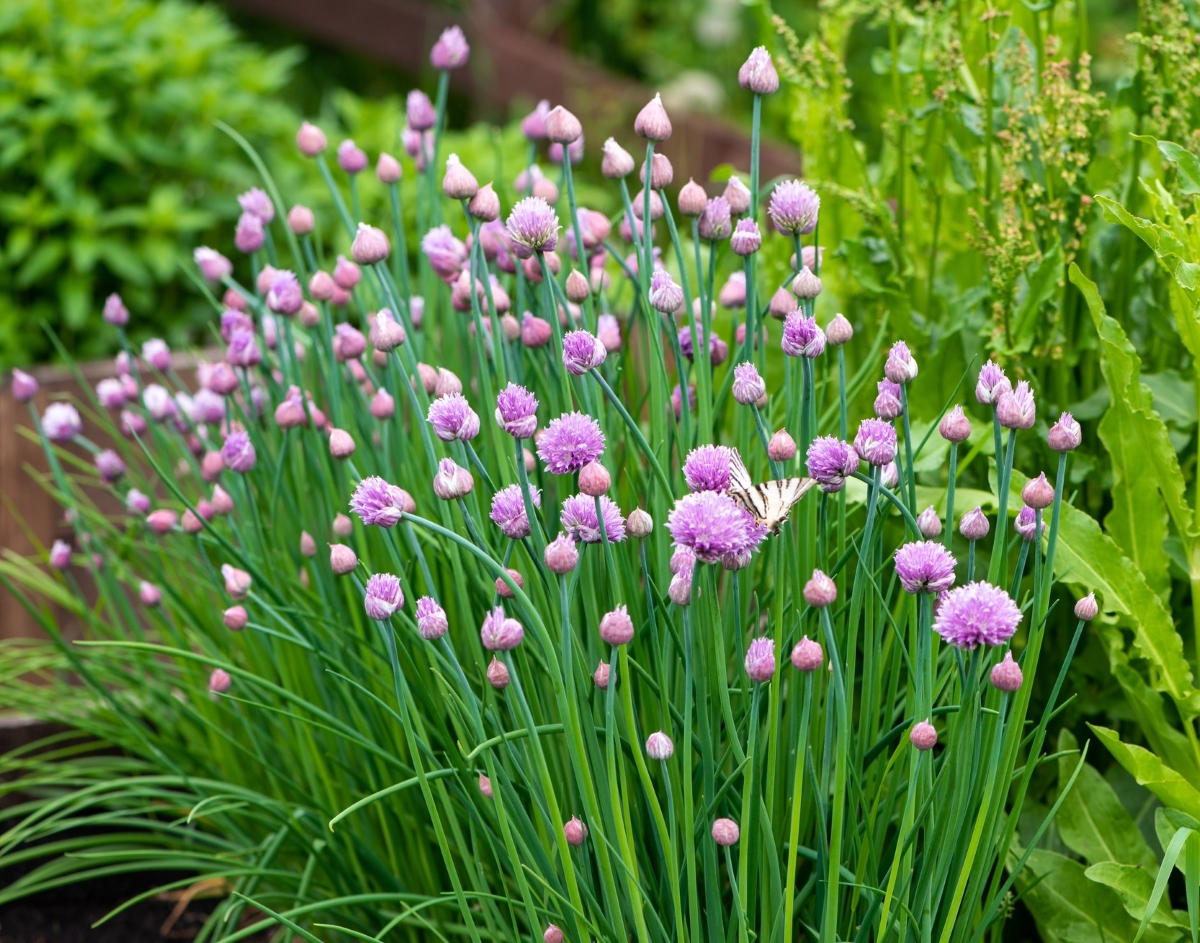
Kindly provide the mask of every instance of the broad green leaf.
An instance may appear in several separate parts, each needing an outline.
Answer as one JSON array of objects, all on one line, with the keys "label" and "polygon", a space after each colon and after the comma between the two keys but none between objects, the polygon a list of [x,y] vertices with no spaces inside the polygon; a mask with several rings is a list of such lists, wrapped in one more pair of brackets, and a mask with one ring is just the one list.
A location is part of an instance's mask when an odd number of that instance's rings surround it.
[{"label": "broad green leaf", "polygon": [[[1090,864],[1109,862],[1149,869],[1157,868],[1157,859],[1133,820],[1103,776],[1091,764],[1085,764],[1072,790],[1067,794],[1055,820],[1063,843]],[[1070,777],[1078,760],[1073,755],[1059,757],[1059,776],[1060,788]],[[1075,753],[1078,745],[1073,735],[1064,728],[1059,739],[1059,753]]]},{"label": "broad green leaf", "polygon": [[[1186,495],[1186,486],[1176,453],[1170,442],[1165,425],[1153,406],[1153,394],[1140,381],[1140,359],[1117,321],[1106,314],[1095,285],[1073,263],[1069,277],[1084,296],[1101,342],[1101,364],[1113,401],[1106,418],[1119,408],[1128,412],[1130,428],[1126,428],[1122,417],[1121,434],[1135,433],[1141,446],[1140,456],[1128,456],[1142,466],[1152,467],[1158,490],[1181,538],[1189,549],[1196,533],[1193,514]],[[1137,469],[1127,464],[1122,470],[1132,476]]]},{"label": "broad green leaf", "polygon": [[1028,287],[1018,306],[1013,318],[1014,349],[1029,350],[1038,334],[1036,317],[1043,305],[1057,294],[1063,271],[1062,245],[1057,241],[1045,252],[1041,260],[1026,272]]},{"label": "broad green leaf", "polygon": [[1166,766],[1161,759],[1143,747],[1122,742],[1114,730],[1089,723],[1090,728],[1117,760],[1135,779],[1138,783],[1145,786],[1166,805],[1200,819],[1200,790],[1172,768]]},{"label": "broad green leaf", "polygon": [[1181,428],[1187,428],[1196,423],[1197,419],[1195,389],[1194,381],[1173,370],[1165,370],[1157,374],[1142,374],[1141,379],[1143,384],[1151,390],[1155,408],[1165,422],[1172,423]]},{"label": "broad green leaf", "polygon": [[[1138,866],[1113,862],[1104,862],[1088,867],[1085,873],[1089,880],[1108,887],[1115,891],[1128,915],[1140,922],[1145,914],[1154,888],[1155,879],[1158,869],[1157,863],[1150,869]],[[1158,901],[1158,905],[1149,917],[1149,923],[1169,927],[1180,927],[1185,926],[1171,909],[1167,900],[1163,898]]]},{"label": "broad green leaf", "polygon": [[[1200,694],[1193,686],[1191,673],[1183,653],[1183,642],[1176,630],[1170,612],[1133,564],[1090,516],[1064,503],[1062,507],[1055,572],[1058,579],[1081,590],[1080,595],[1094,591],[1106,612],[1117,612],[1121,622],[1133,629],[1136,653],[1151,663],[1153,687],[1171,695],[1186,717],[1200,713]],[[1023,483],[1023,479],[1014,473],[1014,488]]]},{"label": "broad green leaf", "polygon": [[[1067,943],[1132,943],[1137,931],[1137,922],[1126,913],[1119,896],[1111,889],[1089,880],[1082,864],[1071,858],[1035,849],[1015,883],[1024,902],[1034,917],[1043,936],[1056,938]],[[1178,931],[1152,925],[1142,939],[1156,943],[1168,943],[1179,939]]]},{"label": "broad green leaf", "polygon": [[1200,304],[1195,303],[1186,291],[1176,281],[1170,281],[1168,285],[1171,308],[1179,335],[1192,357],[1194,370],[1200,376]]},{"label": "broad green leaf", "polygon": [[1110,221],[1124,225],[1141,238],[1152,250],[1163,265],[1185,289],[1194,290],[1200,286],[1200,266],[1187,260],[1185,246],[1169,229],[1153,221],[1134,216],[1116,201],[1103,196],[1097,196],[1096,200],[1103,208],[1105,217]]},{"label": "broad green leaf", "polygon": [[1179,176],[1180,189],[1184,193],[1190,195],[1200,194],[1200,158],[1173,142],[1160,140],[1148,135],[1134,135],[1135,139],[1151,142],[1155,145],[1164,159],[1176,165]]},{"label": "broad green leaf", "polygon": [[[1188,829],[1200,833],[1200,821],[1177,810],[1164,807],[1159,807],[1155,812],[1155,831],[1164,853],[1180,829]],[[1176,865],[1182,872],[1186,863],[1177,860]]]}]

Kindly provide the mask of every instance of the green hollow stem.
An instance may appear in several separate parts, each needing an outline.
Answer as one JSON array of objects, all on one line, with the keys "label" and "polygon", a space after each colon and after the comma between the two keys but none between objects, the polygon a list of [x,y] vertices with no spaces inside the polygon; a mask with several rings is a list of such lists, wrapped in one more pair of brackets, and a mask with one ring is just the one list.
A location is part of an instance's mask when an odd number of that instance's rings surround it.
[{"label": "green hollow stem", "polygon": [[795,887],[798,858],[799,833],[803,800],[804,771],[808,748],[808,735],[812,702],[813,672],[806,672],[804,682],[803,705],[799,728],[791,803],[792,807],[788,835],[786,881],[784,889],[784,918],[782,926],[782,939],[785,943],[792,938],[794,927]]},{"label": "green hollow stem", "polygon": [[849,753],[851,734],[846,686],[828,607],[822,607],[820,616],[832,672],[838,729],[829,844],[829,861],[826,873],[825,907],[820,929],[820,940],[824,943],[833,943],[837,938],[836,930],[839,911],[839,888]]},{"label": "green hollow stem", "polygon": [[666,495],[670,495],[672,491],[670,480],[660,465],[656,456],[639,427],[603,376],[595,369],[588,372],[600,386],[605,395],[616,409],[631,432],[649,461]]}]

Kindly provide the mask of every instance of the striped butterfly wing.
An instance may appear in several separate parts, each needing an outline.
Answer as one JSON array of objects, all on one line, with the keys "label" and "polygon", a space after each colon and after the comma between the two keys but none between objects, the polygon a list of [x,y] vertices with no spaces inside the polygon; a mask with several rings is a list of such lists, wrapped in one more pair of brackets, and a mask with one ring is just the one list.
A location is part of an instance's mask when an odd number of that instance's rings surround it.
[{"label": "striped butterfly wing", "polygon": [[737,450],[730,448],[730,486],[726,494],[738,505],[758,519],[762,519],[767,511],[765,497],[760,491],[761,486],[755,485]]},{"label": "striped butterfly wing", "polygon": [[755,503],[763,508],[761,512],[754,512],[761,523],[765,525],[770,533],[776,534],[788,518],[792,507],[816,484],[812,478],[791,477],[793,478],[769,481],[755,486]]}]

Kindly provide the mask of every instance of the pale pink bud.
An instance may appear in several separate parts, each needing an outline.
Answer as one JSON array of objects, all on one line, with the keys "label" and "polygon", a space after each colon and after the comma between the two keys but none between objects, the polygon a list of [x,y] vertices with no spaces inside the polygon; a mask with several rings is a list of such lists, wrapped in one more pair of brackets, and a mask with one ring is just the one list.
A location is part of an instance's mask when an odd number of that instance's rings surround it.
[{"label": "pale pink bud", "polygon": [[212,695],[220,695],[225,693],[230,689],[232,680],[229,674],[222,669],[218,668],[211,673],[209,680],[209,690]]},{"label": "pale pink bud", "polygon": [[600,661],[593,674],[593,679],[595,686],[601,690],[607,690],[609,684],[611,672],[610,664]]},{"label": "pale pink bud", "polygon": [[[510,599],[514,598],[515,594],[506,580],[502,577],[497,577],[495,581],[495,588],[498,595],[502,598]],[[519,589],[524,589],[524,583],[523,578],[517,570],[510,568],[506,568],[506,572],[508,576]]]},{"label": "pale pink bud", "polygon": [[480,772],[478,780],[479,789],[484,798],[493,799],[493,788],[489,777]]},{"label": "pale pink bud", "polygon": [[1026,505],[1036,510],[1042,510],[1049,507],[1053,504],[1055,496],[1054,486],[1047,480],[1044,473],[1040,473],[1038,477],[1029,481],[1022,490],[1022,499]]},{"label": "pale pink bud", "polygon": [[323,130],[305,120],[297,132],[296,139],[297,146],[306,157],[314,157],[322,153],[327,146],[327,140]]},{"label": "pale pink bud", "polygon": [[804,636],[794,648],[791,654],[791,662],[799,671],[811,672],[820,667],[823,662],[823,651],[819,643]]},{"label": "pale pink bud", "polygon": [[498,690],[502,690],[508,686],[510,682],[510,674],[508,668],[494,655],[492,661],[490,662],[486,671],[487,678],[492,687]]},{"label": "pale pink bud", "polygon": [[727,818],[719,818],[714,821],[711,831],[713,839],[719,846],[726,847],[732,846],[739,841],[740,831],[737,823]]},{"label": "pale pink bud", "polygon": [[579,488],[583,493],[592,497],[599,497],[606,494],[611,484],[611,477],[607,469],[600,462],[591,462],[579,471]]},{"label": "pale pink bud", "polygon": [[242,631],[248,622],[248,617],[247,610],[242,606],[238,605],[227,608],[223,613],[223,621],[225,626],[232,631]]},{"label": "pale pink bud", "polygon": [[569,845],[576,847],[581,846],[588,835],[588,828],[576,817],[572,817],[563,827],[563,833]]},{"label": "pale pink bud", "polygon": [[809,605],[815,608],[821,608],[832,604],[837,599],[837,587],[833,580],[819,569],[814,569],[812,576],[805,586],[803,592],[805,600]]},{"label": "pale pink bud", "polygon": [[938,742],[937,732],[928,719],[918,723],[910,730],[909,739],[913,746],[922,751],[927,751],[933,748]]},{"label": "pale pink bud", "polygon": [[1080,621],[1089,622],[1097,616],[1099,609],[1094,593],[1089,593],[1088,595],[1078,600],[1074,608],[1074,614]]},{"label": "pale pink bud", "polygon": [[315,219],[312,210],[302,205],[296,205],[289,211],[287,219],[289,227],[295,235],[304,235],[312,232],[315,226]]},{"label": "pale pink bud", "polygon": [[670,759],[674,751],[674,745],[670,737],[665,732],[659,731],[650,735],[645,744],[646,754],[652,759],[665,762]]},{"label": "pale pink bud", "polygon": [[785,429],[779,429],[772,437],[768,444],[768,455],[771,460],[777,462],[786,462],[794,458],[797,448],[795,441]]},{"label": "pale pink bud", "polygon": [[604,615],[600,621],[599,628],[599,634],[604,641],[611,645],[626,645],[633,639],[635,630],[632,621],[627,612],[626,606],[622,605]]},{"label": "pale pink bud", "polygon": [[635,133],[639,136],[655,142],[664,142],[671,136],[672,130],[671,122],[661,100],[661,95],[656,93],[653,99],[641,109],[634,122]]},{"label": "pale pink bud", "polygon": [[1023,682],[1023,674],[1021,668],[1013,659],[1011,651],[1005,653],[1004,660],[993,667],[990,674],[990,681],[993,687],[1001,691],[1010,693],[1019,690]]}]

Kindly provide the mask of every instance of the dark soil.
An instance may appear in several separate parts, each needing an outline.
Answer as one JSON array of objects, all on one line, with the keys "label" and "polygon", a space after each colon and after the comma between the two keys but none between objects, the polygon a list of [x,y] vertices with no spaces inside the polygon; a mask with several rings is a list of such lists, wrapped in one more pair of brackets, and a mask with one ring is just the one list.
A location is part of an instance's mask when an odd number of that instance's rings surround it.
[{"label": "dark soil", "polygon": [[[0,943],[162,943],[169,940],[192,940],[218,902],[213,899],[191,901],[165,937],[161,932],[175,907],[175,902],[152,899],[137,904],[96,928],[92,925],[121,903],[153,887],[179,877],[178,873],[157,875],[136,874],[89,882],[37,895],[0,907]],[[251,937],[249,943],[263,943],[269,934]]]}]

